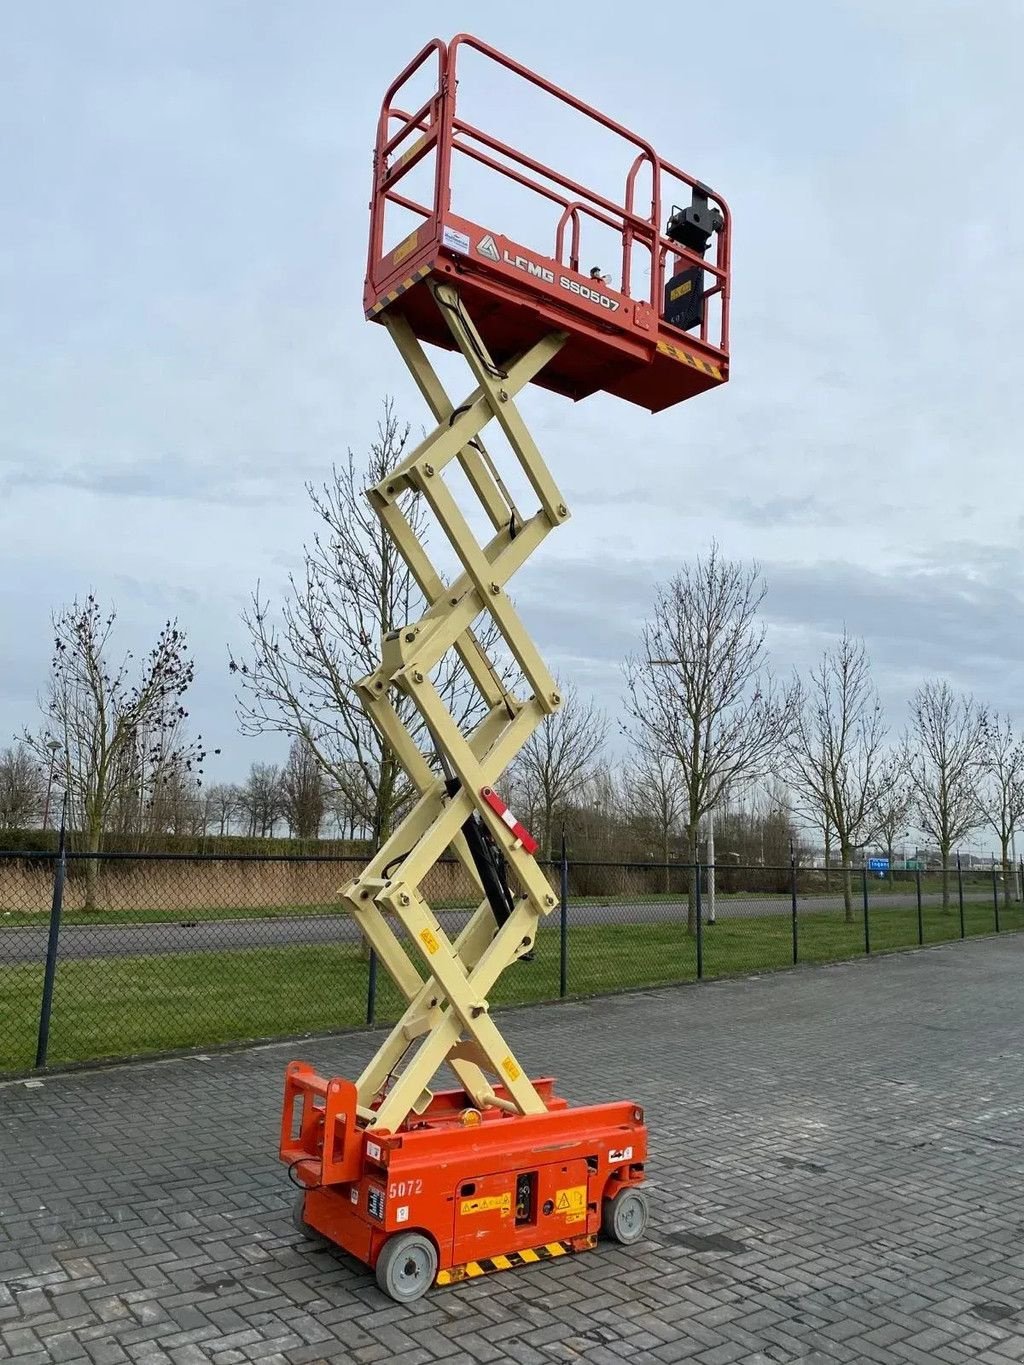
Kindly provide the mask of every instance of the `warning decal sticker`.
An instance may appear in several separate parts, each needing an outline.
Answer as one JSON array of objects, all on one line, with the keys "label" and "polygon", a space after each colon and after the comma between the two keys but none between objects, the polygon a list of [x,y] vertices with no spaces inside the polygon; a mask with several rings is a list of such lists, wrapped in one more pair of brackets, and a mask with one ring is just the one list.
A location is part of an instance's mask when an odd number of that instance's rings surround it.
[{"label": "warning decal sticker", "polygon": [[555,1213],[564,1217],[567,1223],[572,1223],[584,1221],[586,1217],[587,1201],[587,1187],[583,1185],[556,1191],[555,1200]]},{"label": "warning decal sticker", "polygon": [[436,935],[428,928],[424,928],[420,933],[419,937],[427,949],[428,953],[433,954],[437,952],[440,945]]},{"label": "warning decal sticker", "polygon": [[511,1214],[511,1193],[507,1192],[500,1195],[483,1197],[463,1200],[460,1205],[460,1214],[465,1215],[482,1213],[499,1209],[503,1215]]}]

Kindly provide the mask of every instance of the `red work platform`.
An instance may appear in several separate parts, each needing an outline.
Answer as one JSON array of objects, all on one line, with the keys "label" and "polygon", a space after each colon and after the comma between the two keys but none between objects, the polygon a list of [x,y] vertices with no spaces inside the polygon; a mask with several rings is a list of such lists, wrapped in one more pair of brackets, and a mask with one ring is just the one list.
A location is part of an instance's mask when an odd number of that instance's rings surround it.
[{"label": "red work platform", "polygon": [[[368,318],[380,320],[387,309],[402,314],[419,340],[453,350],[454,343],[429,289],[434,281],[454,282],[488,350],[500,366],[554,330],[568,331],[570,339],[533,382],[577,400],[600,390],[657,412],[728,380],[730,215],[724,200],[702,183],[659,157],[649,143],[474,37],[459,35],[448,44],[432,40],[388,89],[379,118],[374,165],[370,245],[363,305]],[[607,131],[624,147],[622,200],[615,203],[459,118],[455,110],[459,51],[467,48]],[[462,156],[547,202],[551,230],[548,244],[528,245],[502,234],[502,222],[485,221],[476,205],[473,219],[453,211],[452,168]],[[611,230],[622,246],[611,276],[593,280],[580,260],[582,234],[589,222]],[[434,62],[437,78],[433,93],[416,112],[406,113],[395,101]],[[399,212],[418,224],[391,248],[393,216]],[[692,218],[713,254],[692,248],[685,224]],[[635,208],[640,178],[651,188],[648,214]],[[418,168],[419,201],[398,188]],[[636,283],[635,254],[648,261],[647,278]],[[669,195],[693,201],[678,213]],[[679,308],[686,309],[679,326],[666,319]],[[702,235],[698,225],[714,220],[714,229]]]}]

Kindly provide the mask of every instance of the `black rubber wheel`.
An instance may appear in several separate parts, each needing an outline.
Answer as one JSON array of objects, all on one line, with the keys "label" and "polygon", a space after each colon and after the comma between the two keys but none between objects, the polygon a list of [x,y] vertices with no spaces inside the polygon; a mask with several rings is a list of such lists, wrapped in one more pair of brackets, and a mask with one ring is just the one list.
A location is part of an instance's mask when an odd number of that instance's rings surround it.
[{"label": "black rubber wheel", "polygon": [[304,1214],[304,1207],[306,1195],[306,1190],[299,1190],[294,1197],[291,1210],[291,1220],[296,1230],[309,1240],[321,1240],[320,1234],[305,1221]]},{"label": "black rubber wheel", "polygon": [[431,1288],[437,1275],[438,1255],[433,1243],[424,1234],[407,1232],[392,1236],[385,1244],[378,1258],[375,1269],[376,1280],[382,1291],[398,1303],[408,1303],[420,1298]]},{"label": "black rubber wheel", "polygon": [[623,1245],[629,1245],[640,1241],[645,1233],[649,1217],[649,1208],[647,1198],[641,1190],[631,1187],[624,1187],[614,1196],[604,1201],[602,1212],[602,1230],[604,1235]]}]

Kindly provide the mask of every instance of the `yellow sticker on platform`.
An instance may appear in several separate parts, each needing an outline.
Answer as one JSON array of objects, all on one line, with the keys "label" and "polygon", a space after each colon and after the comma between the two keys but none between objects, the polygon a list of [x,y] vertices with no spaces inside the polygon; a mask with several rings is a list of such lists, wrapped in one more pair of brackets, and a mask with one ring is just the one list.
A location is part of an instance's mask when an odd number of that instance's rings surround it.
[{"label": "yellow sticker on platform", "polygon": [[555,1214],[564,1217],[567,1223],[585,1221],[587,1204],[587,1187],[584,1185],[555,1191]]},{"label": "yellow sticker on platform", "polygon": [[679,298],[691,292],[693,285],[693,281],[689,280],[670,291],[669,297],[671,301],[675,301]]},{"label": "yellow sticker on platform", "polygon": [[465,1215],[482,1213],[497,1210],[506,1215],[511,1214],[511,1194],[507,1192],[501,1195],[462,1200],[460,1207],[460,1214]]},{"label": "yellow sticker on platform", "polygon": [[393,251],[393,264],[398,265],[412,253],[416,248],[418,241],[418,233],[419,229],[416,229]]},{"label": "yellow sticker on platform", "polygon": [[434,933],[428,928],[421,930],[419,937],[430,954],[435,954],[439,947],[439,941]]}]

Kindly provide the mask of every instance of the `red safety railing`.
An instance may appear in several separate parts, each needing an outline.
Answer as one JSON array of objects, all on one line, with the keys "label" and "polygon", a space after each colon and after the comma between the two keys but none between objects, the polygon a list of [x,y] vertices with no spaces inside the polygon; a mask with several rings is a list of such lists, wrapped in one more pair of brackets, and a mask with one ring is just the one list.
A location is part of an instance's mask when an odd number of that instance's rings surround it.
[{"label": "red safety railing", "polygon": [[[417,251],[439,235],[445,214],[450,211],[453,157],[464,156],[557,206],[560,212],[552,221],[552,260],[578,271],[582,221],[587,218],[618,234],[623,245],[618,290],[631,297],[633,250],[638,244],[651,254],[649,303],[660,316],[666,274],[697,265],[703,272],[705,301],[719,297],[720,309],[702,308],[700,341],[726,355],[729,343],[729,288],[731,217],[725,200],[687,172],[660,157],[647,141],[551,82],[474,37],[461,33],[447,45],[436,39],[427,44],[392,83],[383,100],[377,128],[367,279],[378,296],[401,274],[395,252],[384,252],[385,218],[391,204],[422,219],[422,228],[408,239]],[[459,116],[456,109],[457,66],[461,49],[474,51],[622,140],[634,153],[624,177],[622,199],[618,203],[586,187],[552,165],[543,164]],[[666,186],[670,183],[707,195],[725,221],[714,237],[713,256],[703,257],[664,236]],[[411,114],[395,102],[419,72],[436,60],[437,79],[432,95]],[[396,187],[431,152],[436,156],[430,202],[407,197]],[[651,200],[648,214],[638,212],[635,203],[639,174],[645,167],[651,175]],[[480,223],[494,231],[496,224]]]}]

